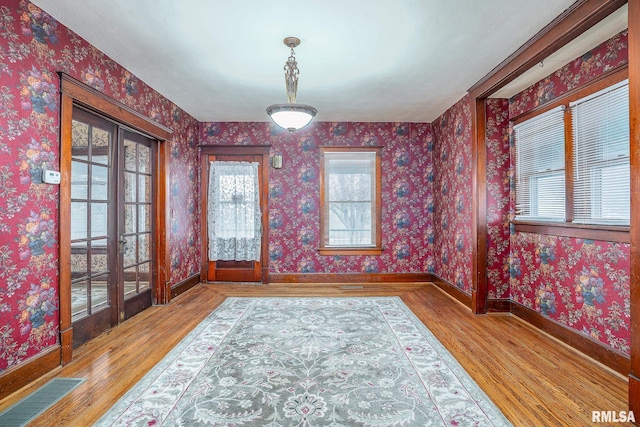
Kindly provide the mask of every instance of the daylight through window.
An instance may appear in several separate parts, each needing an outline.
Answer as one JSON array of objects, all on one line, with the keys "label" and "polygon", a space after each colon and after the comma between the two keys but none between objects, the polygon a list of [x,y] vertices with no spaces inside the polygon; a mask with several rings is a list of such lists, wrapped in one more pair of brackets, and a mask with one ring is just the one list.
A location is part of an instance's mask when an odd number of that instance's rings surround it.
[{"label": "daylight through window", "polygon": [[346,248],[359,249],[371,249],[379,248],[379,157],[377,148],[365,149],[361,147],[322,147],[322,181],[322,216],[321,220],[322,240],[321,249],[342,249]]},{"label": "daylight through window", "polygon": [[599,91],[548,111],[514,125],[515,147],[516,220],[564,222],[576,224],[629,225],[630,197],[628,79]]}]

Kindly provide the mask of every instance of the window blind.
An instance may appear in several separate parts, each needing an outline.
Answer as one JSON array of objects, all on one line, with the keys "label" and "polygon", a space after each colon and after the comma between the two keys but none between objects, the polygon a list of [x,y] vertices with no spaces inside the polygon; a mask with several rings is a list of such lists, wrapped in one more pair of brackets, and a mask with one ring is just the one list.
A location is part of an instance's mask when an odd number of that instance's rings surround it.
[{"label": "window blind", "polygon": [[514,126],[516,162],[515,188],[516,194],[516,219],[525,220],[542,220],[565,221],[565,184],[564,131],[564,107],[560,106]]},{"label": "window blind", "polygon": [[373,246],[376,242],[375,206],[376,184],[376,152],[325,152],[325,207],[327,211],[325,215],[325,230],[329,230],[327,242],[327,246],[343,246],[350,247]]},{"label": "window blind", "polygon": [[627,80],[574,102],[570,104],[572,116],[574,153],[574,222],[584,223],[628,225],[630,216],[630,179],[629,156],[629,116],[628,103],[629,93]]}]

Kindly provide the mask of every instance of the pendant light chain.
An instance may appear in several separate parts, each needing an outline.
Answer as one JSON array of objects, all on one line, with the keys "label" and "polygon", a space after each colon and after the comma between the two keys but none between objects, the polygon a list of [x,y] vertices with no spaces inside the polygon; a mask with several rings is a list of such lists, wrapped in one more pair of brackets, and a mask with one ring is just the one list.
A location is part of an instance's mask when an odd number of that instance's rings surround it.
[{"label": "pendant light chain", "polygon": [[296,98],[298,82],[299,70],[297,66],[297,62],[295,58],[295,53],[293,47],[291,47],[291,54],[288,59],[284,67],[285,75],[285,79],[288,102],[291,103],[296,103]]}]

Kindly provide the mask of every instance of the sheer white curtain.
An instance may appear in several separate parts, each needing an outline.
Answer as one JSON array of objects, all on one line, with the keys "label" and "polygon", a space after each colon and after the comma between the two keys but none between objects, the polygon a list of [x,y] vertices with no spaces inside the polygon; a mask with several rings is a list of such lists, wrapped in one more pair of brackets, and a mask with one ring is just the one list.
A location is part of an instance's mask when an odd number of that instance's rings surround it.
[{"label": "sheer white curtain", "polygon": [[215,161],[210,163],[208,207],[209,260],[232,260],[239,261],[260,260],[261,238],[261,216],[258,183],[258,163],[248,162],[225,162]]}]

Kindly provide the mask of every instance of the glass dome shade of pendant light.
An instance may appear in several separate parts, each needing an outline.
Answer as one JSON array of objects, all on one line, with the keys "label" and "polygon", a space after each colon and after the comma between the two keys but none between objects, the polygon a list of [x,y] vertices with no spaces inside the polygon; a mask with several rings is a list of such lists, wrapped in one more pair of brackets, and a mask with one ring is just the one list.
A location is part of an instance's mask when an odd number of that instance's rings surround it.
[{"label": "glass dome shade of pendant light", "polygon": [[302,128],[309,124],[317,112],[315,108],[308,105],[300,104],[275,104],[270,106],[266,109],[267,113],[277,125],[292,132]]}]

